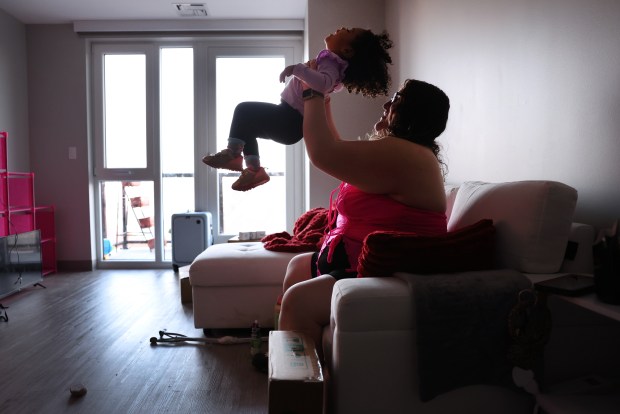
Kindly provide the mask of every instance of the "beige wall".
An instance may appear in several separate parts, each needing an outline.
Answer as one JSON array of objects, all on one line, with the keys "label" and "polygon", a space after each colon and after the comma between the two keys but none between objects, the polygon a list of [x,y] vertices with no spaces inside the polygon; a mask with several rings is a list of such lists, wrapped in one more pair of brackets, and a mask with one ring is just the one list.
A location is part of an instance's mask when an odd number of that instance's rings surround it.
[{"label": "beige wall", "polygon": [[[93,249],[92,242],[94,227],[91,223],[91,213],[88,158],[86,76],[85,42],[74,33],[72,25],[28,25],[26,30],[28,47],[29,87],[30,155],[36,182],[37,203],[54,205],[56,209],[57,247],[57,258],[61,269],[81,269],[92,266]],[[68,159],[68,147],[76,147],[77,159]]]},{"label": "beige wall", "polygon": [[[56,251],[60,269],[90,268],[92,264],[89,176],[87,159],[86,112],[86,73],[83,41],[76,36],[70,25],[27,26],[0,10],[0,129],[9,132],[8,149],[8,167],[10,171],[23,172],[34,171],[35,201],[37,205],[53,205],[56,210],[57,243]],[[68,160],[68,146],[75,146],[78,151],[78,160]]]},{"label": "beige wall", "polygon": [[449,170],[449,181],[457,183],[468,180],[502,181],[536,179],[550,179],[564,182],[579,190],[576,220],[605,227],[620,216],[620,74],[620,2],[613,0],[582,1],[578,0],[386,0],[387,26],[397,42],[399,60],[394,73],[396,78],[414,77],[437,84],[451,97],[451,112],[448,128],[441,140]]}]

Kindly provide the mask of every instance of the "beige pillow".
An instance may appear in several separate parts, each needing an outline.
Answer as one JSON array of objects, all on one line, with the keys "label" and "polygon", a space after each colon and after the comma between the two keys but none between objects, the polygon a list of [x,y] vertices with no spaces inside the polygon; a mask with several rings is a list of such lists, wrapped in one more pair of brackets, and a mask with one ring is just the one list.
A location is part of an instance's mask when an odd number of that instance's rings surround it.
[{"label": "beige pillow", "polygon": [[496,231],[496,255],[499,267],[511,268],[527,273],[553,273],[559,271],[565,252],[577,199],[577,190],[567,185],[553,181],[518,181],[502,183],[466,182],[461,185],[456,196],[448,224],[448,232],[454,231],[485,218],[492,218]]},{"label": "beige pillow", "polygon": [[448,220],[449,220],[457,193],[458,193],[458,185],[451,184],[447,184],[444,186],[446,197],[446,211],[445,213]]}]

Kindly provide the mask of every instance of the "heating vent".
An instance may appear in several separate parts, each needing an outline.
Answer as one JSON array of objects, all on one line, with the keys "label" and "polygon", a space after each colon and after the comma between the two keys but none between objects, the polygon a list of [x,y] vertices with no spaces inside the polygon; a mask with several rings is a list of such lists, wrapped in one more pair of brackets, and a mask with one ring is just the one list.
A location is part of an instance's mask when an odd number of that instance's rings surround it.
[{"label": "heating vent", "polygon": [[207,11],[204,3],[177,3],[173,4],[176,9],[179,16],[184,17],[203,17],[207,16]]}]

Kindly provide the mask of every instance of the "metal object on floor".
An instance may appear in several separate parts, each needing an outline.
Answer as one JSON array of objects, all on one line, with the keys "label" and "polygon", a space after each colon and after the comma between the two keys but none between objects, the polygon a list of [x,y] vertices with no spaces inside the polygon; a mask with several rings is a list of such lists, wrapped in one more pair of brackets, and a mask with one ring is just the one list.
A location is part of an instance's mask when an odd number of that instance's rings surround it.
[{"label": "metal object on floor", "polygon": [[[150,338],[150,345],[156,345],[160,343],[175,343],[196,342],[200,342],[210,344],[230,344],[251,343],[251,337],[245,337],[223,336],[218,338],[200,337],[191,337],[178,333],[167,332],[160,329],[159,334],[159,338],[155,337]],[[261,342],[265,342],[269,339],[266,337],[261,337]]]}]

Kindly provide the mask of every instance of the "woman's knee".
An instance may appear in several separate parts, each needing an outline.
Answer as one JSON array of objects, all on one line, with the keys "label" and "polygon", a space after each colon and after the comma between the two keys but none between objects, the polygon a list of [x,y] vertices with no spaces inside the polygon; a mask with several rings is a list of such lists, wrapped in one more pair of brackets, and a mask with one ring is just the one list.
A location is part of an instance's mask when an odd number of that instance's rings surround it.
[{"label": "woman's knee", "polygon": [[282,302],[281,316],[288,320],[304,320],[313,323],[322,324],[329,323],[329,317],[331,305],[331,296],[335,280],[330,276],[323,276],[293,285],[289,289],[285,291]]},{"label": "woman's knee", "polygon": [[294,329],[300,329],[305,327],[309,324],[314,323],[316,306],[311,304],[309,300],[309,294],[303,283],[298,283],[291,286],[284,293],[281,304],[280,315],[280,325],[281,329],[289,330]]},{"label": "woman's knee", "polygon": [[284,280],[283,287],[285,291],[295,284],[311,278],[311,263],[312,253],[303,253],[292,258],[288,265]]}]

